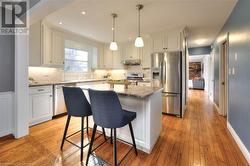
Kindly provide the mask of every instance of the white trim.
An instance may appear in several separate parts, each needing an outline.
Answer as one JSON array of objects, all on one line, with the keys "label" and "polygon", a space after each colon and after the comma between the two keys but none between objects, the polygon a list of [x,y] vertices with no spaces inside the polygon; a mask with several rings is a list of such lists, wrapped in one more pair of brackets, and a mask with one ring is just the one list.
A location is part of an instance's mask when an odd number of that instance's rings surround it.
[{"label": "white trim", "polygon": [[227,122],[227,127],[232,136],[240,149],[244,156],[250,165],[250,154],[249,152],[243,143],[240,138],[235,131],[229,122]]},{"label": "white trim", "polygon": [[28,44],[28,35],[16,35],[15,38],[15,90],[14,117],[14,130],[13,135],[14,133],[15,138],[19,138],[28,135],[29,131],[29,98],[28,77],[28,49],[29,51]]},{"label": "white trim", "polygon": [[214,107],[215,107],[217,112],[220,114],[221,114],[220,111],[220,110],[216,103],[214,101],[213,103]]},{"label": "white trim", "polygon": [[13,100],[14,92],[0,92],[0,112],[1,116],[0,119],[1,119],[0,124],[0,137],[8,135],[13,133]]},{"label": "white trim", "polygon": [[[218,110],[220,111],[219,113],[220,115],[225,116],[228,114],[228,76],[228,68],[229,48],[229,33],[227,33],[225,39],[218,43],[219,45],[219,53],[220,51],[219,62],[220,62],[219,65],[219,105],[221,109]],[[225,54],[225,59],[224,57],[225,63],[224,61],[225,69],[222,65],[222,52],[223,43],[227,42],[227,50]],[[225,85],[222,85],[222,70],[225,70],[225,81],[224,79]],[[225,101],[224,102],[226,103],[223,103],[223,97]],[[225,91],[222,90],[225,88]],[[224,88],[222,87],[225,86]],[[223,92],[225,93],[222,93]]]}]

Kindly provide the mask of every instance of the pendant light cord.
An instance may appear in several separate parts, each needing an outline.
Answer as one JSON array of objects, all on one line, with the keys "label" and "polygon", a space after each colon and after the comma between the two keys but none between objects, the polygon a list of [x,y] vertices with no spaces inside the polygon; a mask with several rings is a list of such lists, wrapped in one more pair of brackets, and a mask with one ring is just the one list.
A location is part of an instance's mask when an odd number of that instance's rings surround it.
[{"label": "pendant light cord", "polygon": [[140,16],[141,9],[143,9],[143,5],[141,4],[139,4],[136,6],[138,10],[138,28],[139,38],[141,35],[140,25],[141,27],[140,23],[140,19],[141,21]]},{"label": "pendant light cord", "polygon": [[113,16],[113,41],[114,43],[115,35],[115,16]]},{"label": "pendant light cord", "polygon": [[113,43],[115,40],[115,19],[117,16],[118,15],[114,13],[110,14],[112,15],[113,21],[113,25],[112,29],[113,33]]},{"label": "pendant light cord", "polygon": [[138,8],[139,12],[138,10],[138,21],[139,25],[138,26],[138,30],[139,36],[141,36],[140,29],[140,8]]}]

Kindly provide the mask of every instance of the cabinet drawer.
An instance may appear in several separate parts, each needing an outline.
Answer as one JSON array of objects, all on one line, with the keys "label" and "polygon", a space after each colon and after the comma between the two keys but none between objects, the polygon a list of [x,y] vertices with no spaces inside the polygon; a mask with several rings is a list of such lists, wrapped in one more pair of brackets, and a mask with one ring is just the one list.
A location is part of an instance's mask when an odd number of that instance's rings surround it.
[{"label": "cabinet drawer", "polygon": [[37,87],[31,87],[29,88],[30,92],[28,93],[32,94],[47,93],[52,93],[52,86],[39,86]]}]

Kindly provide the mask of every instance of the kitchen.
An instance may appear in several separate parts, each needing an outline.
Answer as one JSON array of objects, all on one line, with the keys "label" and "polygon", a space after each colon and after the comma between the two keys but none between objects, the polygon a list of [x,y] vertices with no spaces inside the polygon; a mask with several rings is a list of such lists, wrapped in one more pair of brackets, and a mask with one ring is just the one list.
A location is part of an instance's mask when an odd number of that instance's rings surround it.
[{"label": "kitchen", "polygon": [[[58,1],[58,5],[54,2],[38,1],[31,11],[31,23],[29,27],[28,44],[28,60],[22,59],[27,63],[27,80],[16,74],[15,81],[26,86],[15,86],[15,90],[21,89],[28,94],[26,113],[22,115],[22,111],[12,113],[17,114],[8,125],[13,128],[3,135],[0,127],[0,136],[7,136],[0,139],[0,145],[4,145],[0,150],[0,163],[31,163],[37,165],[76,165],[80,163],[85,165],[155,165],[180,165],[200,161],[202,157],[196,160],[194,154],[210,154],[210,150],[204,151],[203,147],[210,147],[211,139],[207,129],[215,128],[202,123],[211,123],[209,115],[217,116],[211,105],[197,98],[204,99],[203,93],[188,90],[189,47],[205,46],[210,48],[213,41],[234,5],[234,2],[217,2],[213,4],[206,2],[153,2],[149,0],[138,2],[109,1],[105,2],[72,0],[68,1]],[[221,17],[217,21],[216,27],[203,28],[210,16],[195,13],[195,10],[210,11],[217,7]],[[21,53],[22,36],[15,39],[17,54]],[[13,102],[20,102],[13,109],[21,108],[26,103],[15,96]],[[199,142],[201,149],[197,151],[198,132],[205,141],[207,139],[209,143]],[[22,60],[21,56],[17,56],[15,72],[18,70]],[[83,107],[77,114],[73,111]],[[17,140],[7,135],[12,133]],[[230,137],[224,137],[232,142]],[[20,97],[23,93],[16,93]],[[202,113],[207,109],[209,113]],[[1,141],[7,142],[5,146]],[[212,136],[221,134],[213,133]],[[217,15],[215,11],[213,19]],[[222,6],[226,9],[221,11]],[[3,109],[12,108],[8,106]],[[8,114],[8,118],[13,116]],[[7,124],[7,120],[2,122]],[[17,156],[15,160],[12,156]],[[27,113],[28,117],[24,118]]]},{"label": "kitchen", "polygon": [[[144,39],[144,47],[136,47],[133,40],[129,39],[126,41],[118,43],[118,50],[111,50],[109,43],[99,42],[87,37],[71,32],[74,29],[64,29],[65,21],[50,21],[57,15],[64,11],[60,11],[47,16],[46,18],[31,25],[29,39],[30,46],[29,67],[29,75],[30,97],[29,101],[30,107],[30,126],[36,125],[62,116],[67,114],[64,100],[63,87],[79,87],[83,89],[86,96],[88,96],[88,88],[102,90],[115,90],[118,94],[123,108],[137,113],[137,117],[134,124],[135,137],[137,148],[147,153],[151,152],[161,132],[162,105],[164,110],[168,109],[175,111],[175,115],[181,117],[184,115],[186,101],[185,100],[185,81],[182,81],[182,86],[176,83],[181,81],[180,75],[172,83],[170,77],[164,80],[162,70],[169,66],[163,66],[164,55],[158,54],[153,57],[152,53],[165,51],[174,52],[179,52],[181,60],[168,67],[181,66],[186,66],[186,38],[187,28],[184,27],[146,36]],[[182,95],[177,98],[170,94],[162,96],[162,90],[161,86],[167,82],[170,84],[176,84],[176,89],[183,87]],[[117,137],[130,142],[129,132],[125,129],[120,129]],[[110,20],[113,22],[112,29],[113,42],[116,32],[115,21],[119,19],[119,15],[110,15]],[[182,70],[182,76],[184,80],[186,70],[185,67],[176,71]],[[83,11],[78,14],[86,17],[89,13]],[[92,127],[93,123],[91,119],[88,125]],[[108,136],[111,133],[107,132]],[[122,85],[127,83],[129,85]]]}]

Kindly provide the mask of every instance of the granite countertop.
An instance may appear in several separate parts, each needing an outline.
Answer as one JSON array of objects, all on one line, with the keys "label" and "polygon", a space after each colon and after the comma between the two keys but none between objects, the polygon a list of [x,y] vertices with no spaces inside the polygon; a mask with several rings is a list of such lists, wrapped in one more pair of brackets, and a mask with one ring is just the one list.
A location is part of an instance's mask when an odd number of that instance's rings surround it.
[{"label": "granite countertop", "polygon": [[95,82],[102,81],[106,81],[106,79],[86,79],[82,80],[78,80],[64,81],[55,81],[41,82],[29,83],[29,87],[41,86],[54,85],[66,84],[75,83],[80,83]]},{"label": "granite countertop", "polygon": [[114,88],[110,88],[110,85],[106,83],[104,84],[86,85],[81,86],[79,87],[85,90],[91,89],[98,90],[113,90],[119,95],[124,95],[136,97],[140,98],[144,98],[149,96],[158,91],[162,91],[164,89],[161,87],[157,87],[145,86],[141,86],[129,85],[127,90],[124,87],[124,85],[114,85]]}]

